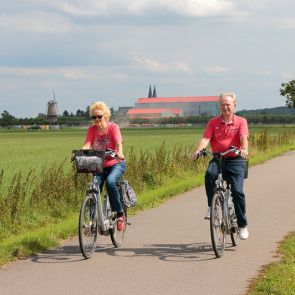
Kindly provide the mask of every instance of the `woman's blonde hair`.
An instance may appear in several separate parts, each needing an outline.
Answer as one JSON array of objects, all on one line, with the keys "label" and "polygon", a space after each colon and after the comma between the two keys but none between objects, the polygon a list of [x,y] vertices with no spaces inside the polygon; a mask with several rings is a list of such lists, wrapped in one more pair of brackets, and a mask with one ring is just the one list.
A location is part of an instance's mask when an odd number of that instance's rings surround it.
[{"label": "woman's blonde hair", "polygon": [[92,115],[94,110],[101,110],[103,113],[105,117],[105,120],[108,122],[110,118],[111,114],[111,112],[107,105],[103,102],[99,101],[96,102],[91,104],[90,107],[89,112],[91,117]]},{"label": "woman's blonde hair", "polygon": [[220,94],[219,99],[219,103],[224,97],[228,96],[232,98],[234,104],[236,104],[236,94],[232,92],[227,92],[229,93],[224,93]]}]

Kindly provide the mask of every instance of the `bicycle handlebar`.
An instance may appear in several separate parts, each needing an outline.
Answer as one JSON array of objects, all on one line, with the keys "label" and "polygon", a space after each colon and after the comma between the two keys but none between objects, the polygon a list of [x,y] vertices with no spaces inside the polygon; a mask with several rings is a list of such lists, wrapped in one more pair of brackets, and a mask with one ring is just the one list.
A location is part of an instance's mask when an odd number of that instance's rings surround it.
[{"label": "bicycle handlebar", "polygon": [[238,147],[233,146],[232,145],[229,149],[224,152],[213,153],[205,149],[202,150],[198,153],[197,158],[198,158],[202,156],[206,156],[210,155],[213,156],[222,157],[226,155],[231,152],[237,154],[235,155],[240,155],[240,153],[241,153],[239,149],[236,148]]},{"label": "bicycle handlebar", "polygon": [[105,156],[111,156],[109,157],[119,160],[117,161],[122,161],[122,160],[118,158],[117,153],[113,150],[109,148],[108,147],[105,151],[99,150],[86,149],[78,150],[73,150],[72,153],[71,161],[75,160],[75,159],[78,155],[91,156],[101,157],[102,155]]}]

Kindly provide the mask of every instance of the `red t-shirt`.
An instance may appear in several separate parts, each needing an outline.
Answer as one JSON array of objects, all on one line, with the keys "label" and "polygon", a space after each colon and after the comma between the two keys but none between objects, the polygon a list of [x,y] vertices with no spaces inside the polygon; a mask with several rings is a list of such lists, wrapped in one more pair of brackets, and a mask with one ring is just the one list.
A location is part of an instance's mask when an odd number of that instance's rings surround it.
[{"label": "red t-shirt", "polygon": [[[104,134],[99,134],[98,129],[95,125],[90,126],[88,129],[85,141],[85,144],[90,142],[91,146],[93,150],[101,150],[105,151],[108,147],[109,148],[117,152],[116,145],[121,142],[122,142],[122,138],[120,130],[118,125],[114,123],[107,123],[107,128]],[[118,163],[118,160],[106,156],[105,161],[103,166],[105,167],[109,167],[114,165]]]},{"label": "red t-shirt", "polygon": [[[229,149],[230,146],[234,146],[239,149],[241,148],[240,139],[241,136],[247,136],[249,135],[247,123],[246,119],[238,116],[234,115],[232,122],[227,124],[224,122],[221,116],[210,119],[205,130],[204,129],[203,137],[210,139],[210,143],[212,151],[217,153],[218,152],[223,152]],[[228,154],[226,157],[237,156],[234,154]]]}]

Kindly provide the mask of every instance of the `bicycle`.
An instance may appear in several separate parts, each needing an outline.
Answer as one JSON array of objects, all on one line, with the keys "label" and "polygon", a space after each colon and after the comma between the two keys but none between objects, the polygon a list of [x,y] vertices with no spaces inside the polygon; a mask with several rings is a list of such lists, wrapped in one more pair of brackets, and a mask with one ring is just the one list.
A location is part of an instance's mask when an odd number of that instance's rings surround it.
[{"label": "bicycle", "polygon": [[[117,159],[115,151],[108,149],[105,151],[83,150],[74,150],[72,158],[76,160],[77,173],[92,173],[93,176],[81,206],[79,217],[79,225],[78,229],[79,235],[79,243],[81,252],[85,259],[90,258],[96,249],[96,243],[98,235],[110,236],[112,242],[115,247],[120,247],[123,242],[127,225],[127,207],[122,204],[124,213],[125,227],[122,231],[117,231],[117,220],[116,215],[112,212],[107,192],[102,196],[96,176],[97,173],[101,173],[104,167],[102,167],[105,156],[109,156]],[[118,183],[119,189],[122,182],[120,180]]]},{"label": "bicycle", "polygon": [[225,249],[226,241],[226,236],[230,235],[233,247],[238,245],[239,233],[236,215],[234,205],[232,200],[231,189],[228,179],[223,177],[222,165],[222,161],[223,157],[229,153],[234,153],[238,155],[241,153],[236,147],[232,146],[226,151],[222,153],[213,153],[209,151],[204,149],[200,152],[198,156],[212,156],[217,162],[218,172],[218,176],[215,185],[214,192],[211,204],[210,219],[210,232],[213,249],[215,254],[218,258],[222,257]]}]

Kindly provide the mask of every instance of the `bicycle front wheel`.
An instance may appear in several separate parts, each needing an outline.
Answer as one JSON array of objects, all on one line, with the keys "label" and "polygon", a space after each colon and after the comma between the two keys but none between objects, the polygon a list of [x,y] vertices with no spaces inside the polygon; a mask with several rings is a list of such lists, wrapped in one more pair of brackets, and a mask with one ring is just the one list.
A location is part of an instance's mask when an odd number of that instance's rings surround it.
[{"label": "bicycle front wheel", "polygon": [[238,245],[239,237],[238,227],[237,222],[237,218],[235,213],[235,209],[233,207],[232,210],[232,215],[230,216],[231,220],[231,234],[230,234],[233,247]]},{"label": "bicycle front wheel", "polygon": [[80,249],[84,257],[87,259],[91,257],[95,250],[96,246],[97,233],[98,233],[97,229],[98,223],[96,211],[96,201],[94,195],[86,195],[81,207],[80,211],[79,222],[79,239]]},{"label": "bicycle front wheel", "polygon": [[218,191],[214,193],[211,205],[210,220],[210,228],[211,238],[213,249],[215,253],[216,257],[220,258],[223,255],[225,247],[226,239],[226,235],[225,224],[223,216],[223,193],[220,191]]},{"label": "bicycle front wheel", "polygon": [[117,228],[117,220],[115,217],[113,221],[113,226],[110,230],[110,234],[111,240],[114,246],[116,247],[120,247],[123,243],[126,231],[127,223],[127,208],[124,208],[124,215],[125,225],[124,229],[119,231]]}]

